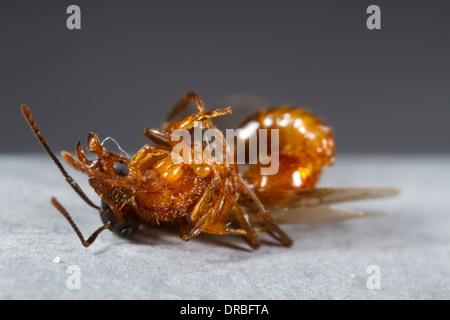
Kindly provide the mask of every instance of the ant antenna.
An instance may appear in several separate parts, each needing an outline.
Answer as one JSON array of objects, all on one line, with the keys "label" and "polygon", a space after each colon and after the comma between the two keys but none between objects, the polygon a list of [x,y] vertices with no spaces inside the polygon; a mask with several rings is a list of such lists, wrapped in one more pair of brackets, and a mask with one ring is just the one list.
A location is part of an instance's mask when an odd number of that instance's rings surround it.
[{"label": "ant antenna", "polygon": [[129,159],[131,160],[131,158],[126,151],[123,150],[120,146],[116,140],[111,137],[108,137],[104,139],[101,143],[102,147],[104,143],[108,140],[110,140],[114,142],[120,151],[121,152],[123,152],[128,158]]},{"label": "ant antenna", "polygon": [[21,108],[22,113],[24,116],[35,136],[39,142],[52,159],[68,182],[73,189],[88,205],[100,211],[100,207],[94,204],[86,195],[75,181],[67,172],[62,165],[48,145],[35,121],[34,117],[32,116],[30,111],[28,107],[24,103]]},{"label": "ant antenna", "polygon": [[110,228],[111,226],[111,221],[97,229],[87,240],[85,240],[79,229],[69,214],[66,210],[56,199],[57,198],[52,197],[51,200],[52,203],[68,221],[76,233],[84,247],[89,247],[95,240],[100,233],[105,230]]}]

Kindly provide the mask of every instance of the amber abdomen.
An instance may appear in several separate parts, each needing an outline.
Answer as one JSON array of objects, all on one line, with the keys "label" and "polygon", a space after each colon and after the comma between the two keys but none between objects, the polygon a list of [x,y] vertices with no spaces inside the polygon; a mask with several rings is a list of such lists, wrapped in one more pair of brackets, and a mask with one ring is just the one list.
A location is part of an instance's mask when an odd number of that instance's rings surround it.
[{"label": "amber abdomen", "polygon": [[[334,163],[335,145],[332,129],[316,116],[305,110],[284,106],[280,106],[259,112],[246,120],[240,128],[247,130],[252,130],[256,133],[258,129],[268,129],[269,138],[271,129],[278,129],[279,133],[277,158],[279,162],[278,172],[273,175],[261,175],[261,167],[266,166],[259,162],[250,166],[244,173],[244,177],[254,188],[258,193],[275,193],[279,190],[310,188],[315,186],[320,176],[322,167],[326,165],[330,166]],[[271,150],[271,143],[268,141],[268,152],[272,157],[276,156],[275,151]]]}]

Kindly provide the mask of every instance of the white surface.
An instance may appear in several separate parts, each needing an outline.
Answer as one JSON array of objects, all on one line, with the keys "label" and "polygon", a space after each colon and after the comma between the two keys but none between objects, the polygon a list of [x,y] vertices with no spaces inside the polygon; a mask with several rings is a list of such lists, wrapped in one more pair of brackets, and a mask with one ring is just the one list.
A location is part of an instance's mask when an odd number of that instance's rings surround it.
[{"label": "white surface", "polygon": [[[50,159],[46,156],[0,155],[0,299],[271,299],[450,299],[450,156],[364,156],[338,155],[335,167],[325,170],[320,186],[375,187],[391,186],[400,188],[403,192],[398,197],[343,204],[339,207],[383,211],[387,215],[375,217],[320,224],[282,226],[295,242],[292,248],[279,247],[269,236],[263,236],[262,247],[255,252],[239,237],[203,235],[187,243],[180,239],[176,230],[153,228],[142,230],[135,241],[125,240],[105,231],[89,249],[83,247],[67,222],[50,203],[50,196],[56,196],[72,215],[85,237],[101,225],[97,212],[84,204],[66,183]],[[366,281],[371,275],[365,272],[370,265],[378,265],[381,272],[381,289],[368,290]],[[69,290],[66,283],[70,275],[66,271],[71,264],[79,267],[81,288]],[[69,170],[96,203],[98,198],[90,193],[84,176]]]}]

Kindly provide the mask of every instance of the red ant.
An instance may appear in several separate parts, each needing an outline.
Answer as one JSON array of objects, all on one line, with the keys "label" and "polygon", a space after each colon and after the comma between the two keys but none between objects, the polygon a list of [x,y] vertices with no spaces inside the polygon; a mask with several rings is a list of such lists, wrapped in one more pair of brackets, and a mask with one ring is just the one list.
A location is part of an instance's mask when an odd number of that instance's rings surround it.
[{"label": "red ant", "polygon": [[[100,207],[93,203],[68,173],[48,145],[27,106],[22,105],[22,112],[39,142],[53,160],[76,193],[90,206],[99,211],[103,224],[86,240],[65,208],[53,197],[50,201],[68,221],[85,247],[89,247],[101,232],[107,229],[121,236],[128,237],[135,233],[141,224],[156,225],[162,222],[179,221],[181,239],[187,241],[201,233],[240,235],[245,237],[253,249],[259,248],[258,232],[266,231],[287,247],[293,242],[276,224],[268,210],[287,208],[316,207],[333,202],[389,195],[398,192],[394,189],[314,188],[323,165],[332,164],[334,157],[334,142],[331,129],[310,113],[293,108],[279,107],[260,112],[245,123],[257,122],[257,127],[266,127],[270,129],[280,129],[280,171],[274,176],[261,176],[256,169],[264,165],[257,163],[241,174],[238,165],[233,163],[207,163],[203,157],[200,163],[175,163],[171,157],[173,147],[178,143],[170,139],[172,133],[179,129],[192,130],[198,124],[207,129],[217,129],[210,119],[231,113],[230,108],[206,112],[202,102],[195,93],[189,92],[175,105],[167,118],[162,130],[146,128],[143,133],[157,145],[144,145],[131,159],[109,152],[94,133],[89,133],[87,141],[87,150],[97,155],[96,159],[88,160],[79,141],[76,147],[76,157],[64,151],[60,154],[65,162],[75,169],[89,176],[89,183],[101,199]],[[197,103],[198,112],[180,121],[172,121],[192,101]],[[224,137],[221,142],[226,146]]]}]

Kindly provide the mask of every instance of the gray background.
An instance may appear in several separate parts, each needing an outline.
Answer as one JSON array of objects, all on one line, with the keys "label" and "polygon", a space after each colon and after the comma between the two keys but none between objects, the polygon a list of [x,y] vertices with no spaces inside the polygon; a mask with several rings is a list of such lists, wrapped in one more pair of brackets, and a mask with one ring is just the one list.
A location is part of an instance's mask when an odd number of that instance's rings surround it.
[{"label": "gray background", "polygon": [[[1,1],[0,12],[0,225],[0,299],[311,299],[450,299],[449,200],[449,150],[450,80],[449,1],[255,1],[242,3],[234,1],[21,1]],[[142,228],[134,240],[127,241],[104,231],[91,248],[84,249],[65,220],[50,203],[50,196],[56,196],[66,207],[86,237],[101,224],[98,214],[77,197],[33,137],[18,109],[21,103],[29,104],[51,146],[57,151],[64,149],[72,151],[78,140],[84,141],[89,131],[97,132],[101,138],[112,136],[131,154],[148,141],[140,133],[145,126],[158,126],[173,103],[188,90],[196,91],[211,109],[233,94],[254,94],[264,100],[261,104],[289,103],[310,108],[335,128],[338,151],[335,167],[324,170],[320,187],[398,187],[402,193],[394,198],[343,204],[338,207],[386,212],[384,216],[321,224],[281,226],[295,240],[292,248],[282,248],[266,235],[261,235],[262,247],[253,253],[241,238],[203,235],[187,243],[179,239],[176,229]],[[366,27],[366,7],[375,3],[382,9],[382,30],[369,31]],[[69,31],[66,27],[66,7],[78,3],[82,12],[82,30]],[[82,290],[67,290],[67,267],[78,265],[82,273]],[[381,269],[381,290],[369,290],[366,285],[368,265],[378,265]],[[99,198],[89,191],[86,177],[75,170],[69,170],[94,202]],[[240,112],[234,112],[237,121]]]},{"label": "gray background", "polygon": [[[77,197],[45,155],[24,156],[0,155],[0,193],[4,198],[0,203],[0,299],[239,299],[450,299],[450,214],[449,156],[372,155],[344,156],[337,158],[335,167],[324,172],[320,185],[329,187],[382,186],[394,186],[401,189],[401,194],[396,197],[336,205],[340,208],[384,212],[384,215],[358,219],[308,224],[292,224],[279,226],[295,241],[291,248],[284,248],[266,234],[261,235],[261,249],[253,252],[242,238],[202,234],[188,242],[183,242],[179,237],[177,228],[141,228],[132,240],[123,239],[104,231],[90,248],[84,248],[67,222],[50,203],[49,198],[54,195],[67,208],[86,237],[101,225],[98,213]],[[70,265],[79,266],[81,273],[81,290],[69,290],[65,284],[69,277],[67,270]],[[380,269],[381,289],[371,290],[367,286],[367,267],[377,265]],[[85,191],[90,190],[82,173],[75,172],[74,177]],[[87,192],[93,201],[98,202],[98,196]],[[58,256],[59,263],[52,262]]]},{"label": "gray background", "polygon": [[[140,131],[146,126],[158,127],[167,111],[182,94],[191,90],[198,93],[210,109],[232,94],[254,94],[273,104],[288,103],[309,108],[333,126],[336,132],[338,152],[449,152],[450,78],[449,1],[182,1],[15,1],[1,1],[0,20],[0,60],[1,152],[41,152],[40,147],[30,133],[19,111],[20,103],[28,103],[52,147],[57,151],[63,149],[72,151],[77,141],[85,141],[88,131],[94,131],[102,138],[112,136],[131,154],[147,141]],[[367,30],[366,25],[366,7],[375,3],[381,7],[382,30]],[[67,30],[66,25],[66,8],[71,4],[80,5],[82,30]]]}]

